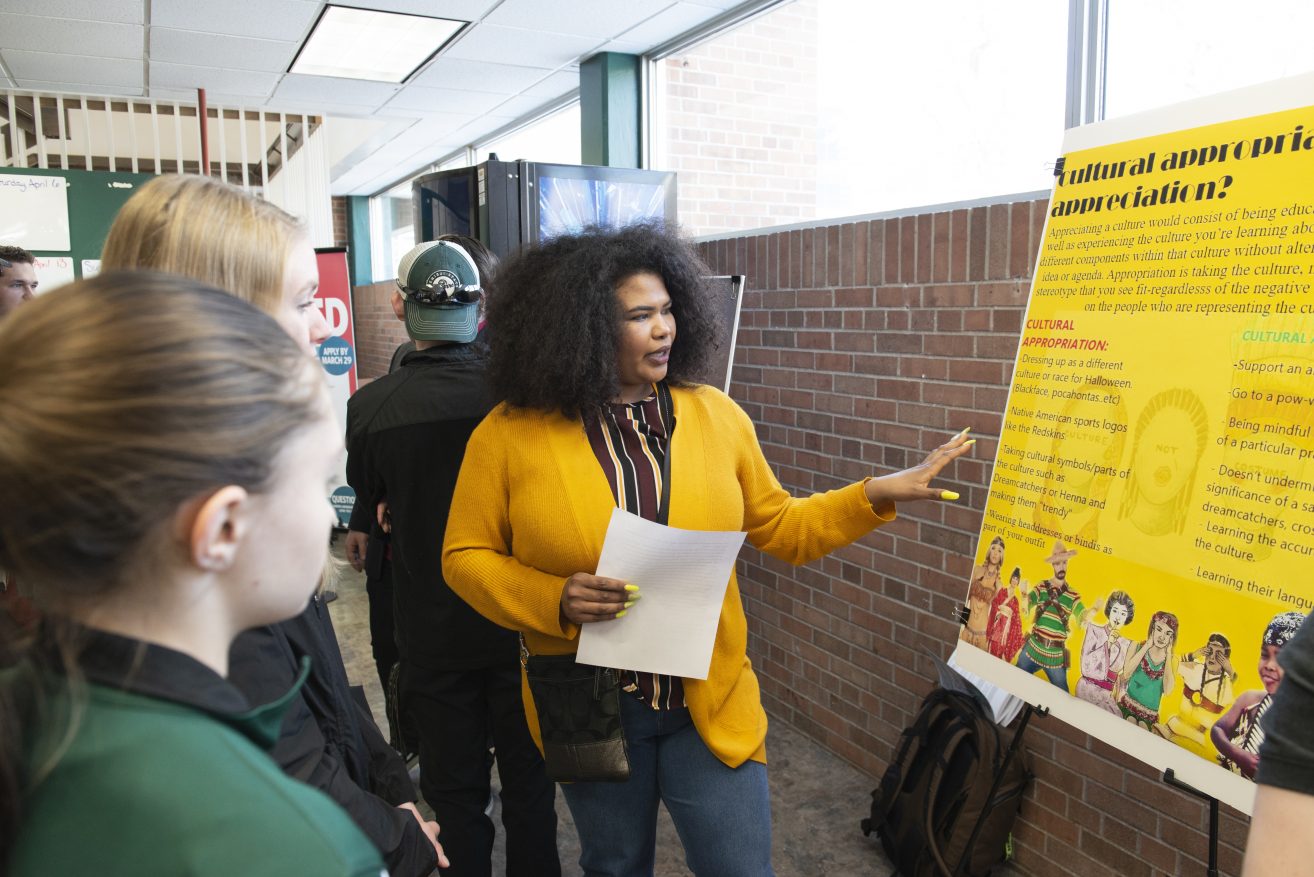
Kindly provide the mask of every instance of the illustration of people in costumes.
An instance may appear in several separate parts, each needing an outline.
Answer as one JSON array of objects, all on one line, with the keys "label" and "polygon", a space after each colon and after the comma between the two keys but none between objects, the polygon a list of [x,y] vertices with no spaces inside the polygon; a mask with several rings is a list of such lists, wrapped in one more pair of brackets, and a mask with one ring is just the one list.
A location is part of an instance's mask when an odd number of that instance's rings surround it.
[{"label": "illustration of people in costumes", "polygon": [[989,543],[984,563],[974,567],[970,582],[968,597],[968,617],[959,637],[983,651],[988,649],[987,629],[990,610],[997,592],[1000,588],[1005,546],[1001,537],[995,536]]},{"label": "illustration of people in costumes", "polygon": [[[1134,600],[1123,590],[1114,590],[1106,600],[1099,600],[1083,614],[1081,623],[1084,630],[1080,667],[1081,673],[1075,692],[1076,696],[1114,715],[1122,715],[1112,693],[1132,642],[1121,634],[1122,628],[1134,619]],[[1102,610],[1106,616],[1106,623],[1098,626],[1092,618]]]},{"label": "illustration of people in costumes", "polygon": [[1210,756],[1206,740],[1209,729],[1235,700],[1233,684],[1238,676],[1230,663],[1231,643],[1222,633],[1212,632],[1203,646],[1181,656],[1177,666],[1177,674],[1182,681],[1183,693],[1177,714],[1168,718],[1167,725],[1172,741],[1204,757]]},{"label": "illustration of people in costumes", "polygon": [[1020,568],[1015,567],[1010,576],[1008,585],[997,590],[990,607],[987,625],[987,637],[990,655],[1010,663],[1014,661],[1023,643],[1021,600],[1023,587],[1030,588],[1022,581]]},{"label": "illustration of people in costumes", "polygon": [[1069,584],[1067,573],[1069,560],[1078,553],[1076,549],[1068,549],[1062,541],[1056,541],[1050,556],[1044,560],[1052,566],[1053,575],[1026,592],[1027,610],[1033,613],[1033,625],[1016,660],[1016,666],[1029,674],[1041,671],[1053,685],[1067,691],[1067,669],[1070,661],[1067,640],[1071,632],[1070,626],[1074,616],[1079,618],[1085,610],[1080,594]]},{"label": "illustration of people in costumes", "polygon": [[1171,612],[1157,611],[1151,618],[1146,639],[1131,650],[1124,663],[1114,690],[1115,699],[1123,716],[1126,720],[1167,738],[1170,732],[1160,721],[1159,710],[1164,693],[1173,690],[1175,684],[1172,661],[1179,625],[1177,617]]},{"label": "illustration of people in costumes", "polygon": [[1299,612],[1285,612],[1274,617],[1267,626],[1263,635],[1258,669],[1263,688],[1244,692],[1237,697],[1228,711],[1211,728],[1211,739],[1219,753],[1219,763],[1246,778],[1253,779],[1258,767],[1260,746],[1265,738],[1260,720],[1271,704],[1272,698],[1283,678],[1283,670],[1276,660],[1283,647],[1295,636],[1306,616]]}]

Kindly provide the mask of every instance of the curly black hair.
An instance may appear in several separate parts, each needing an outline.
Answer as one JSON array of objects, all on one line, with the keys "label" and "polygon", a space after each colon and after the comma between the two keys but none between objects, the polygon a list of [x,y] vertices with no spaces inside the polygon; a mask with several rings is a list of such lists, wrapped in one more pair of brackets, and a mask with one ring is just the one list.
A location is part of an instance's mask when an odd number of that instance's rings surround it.
[{"label": "curly black hair", "polygon": [[616,362],[621,319],[615,291],[624,280],[639,273],[660,275],[670,296],[677,330],[668,365],[667,381],[675,385],[695,383],[704,373],[717,343],[717,315],[704,286],[708,270],[689,245],[674,232],[646,222],[615,230],[591,226],[579,234],[558,237],[523,251],[504,263],[498,273],[498,294],[490,300],[488,314],[492,348],[489,375],[496,396],[515,407],[559,412],[574,418],[617,397],[619,390]]}]

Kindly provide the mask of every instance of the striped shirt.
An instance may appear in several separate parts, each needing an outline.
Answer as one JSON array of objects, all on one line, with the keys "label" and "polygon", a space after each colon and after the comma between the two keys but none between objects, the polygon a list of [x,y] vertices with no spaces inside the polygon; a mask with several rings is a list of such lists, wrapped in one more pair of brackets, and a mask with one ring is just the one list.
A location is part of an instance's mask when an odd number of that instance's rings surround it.
[{"label": "striped shirt", "polygon": [[[605,474],[617,506],[623,510],[652,521],[657,521],[662,487],[662,471],[668,447],[668,430],[663,420],[659,400],[655,392],[645,399],[634,403],[613,403],[602,406],[595,416],[584,418],[589,443]],[[685,706],[681,678],[662,674],[622,671],[623,688],[656,709],[675,709]]]}]

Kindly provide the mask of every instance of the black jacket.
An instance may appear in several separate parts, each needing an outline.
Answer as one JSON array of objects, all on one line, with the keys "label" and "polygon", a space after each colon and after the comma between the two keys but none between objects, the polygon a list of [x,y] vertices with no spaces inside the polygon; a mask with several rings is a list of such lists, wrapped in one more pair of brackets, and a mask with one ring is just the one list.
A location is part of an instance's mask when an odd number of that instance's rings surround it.
[{"label": "black jacket", "polygon": [[351,528],[366,533],[378,502],[387,498],[392,525],[391,541],[397,641],[402,660],[437,671],[455,671],[507,665],[519,660],[516,635],[488,621],[448,588],[441,571],[442,544],[453,494],[467,440],[494,403],[485,380],[488,350],[481,339],[470,344],[435,347],[405,354],[401,368],[359,389],[347,403],[347,481],[357,493]]},{"label": "black jacket", "polygon": [[350,687],[328,610],[317,595],[302,614],[282,623],[245,631],[234,643],[230,652],[229,679],[252,704],[263,705],[283,696],[296,681],[303,657],[310,657],[312,674],[285,714],[281,734],[271,754],[287,774],[325,792],[344,809],[380,851],[393,877],[430,874],[437,865],[433,847],[412,814],[395,806],[416,800],[405,762],[388,744],[369,715],[362,691]]}]

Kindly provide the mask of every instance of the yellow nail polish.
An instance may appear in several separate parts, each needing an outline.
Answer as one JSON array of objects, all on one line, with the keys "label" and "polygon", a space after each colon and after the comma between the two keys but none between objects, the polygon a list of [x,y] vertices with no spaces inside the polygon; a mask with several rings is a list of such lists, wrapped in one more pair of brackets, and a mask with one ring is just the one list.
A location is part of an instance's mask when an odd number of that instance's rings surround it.
[{"label": "yellow nail polish", "polygon": [[957,492],[945,490],[940,493],[940,499],[948,501],[955,501],[961,497]]},{"label": "yellow nail polish", "polygon": [[624,610],[628,610],[630,608],[634,605],[634,601],[631,600],[624,603],[623,606]]},{"label": "yellow nail polish", "polygon": [[624,587],[626,591],[630,591],[635,592],[639,591],[639,587],[635,585],[630,584],[626,584]]},{"label": "yellow nail polish", "polygon": [[966,446],[971,446],[975,444],[977,440],[975,439],[970,439],[963,444]]},{"label": "yellow nail polish", "polygon": [[615,617],[618,618],[622,617],[626,615],[626,610],[621,610],[623,611],[618,612]]},{"label": "yellow nail polish", "polygon": [[965,427],[960,433],[961,436],[966,436],[970,431],[971,427],[969,426],[970,427]]}]

